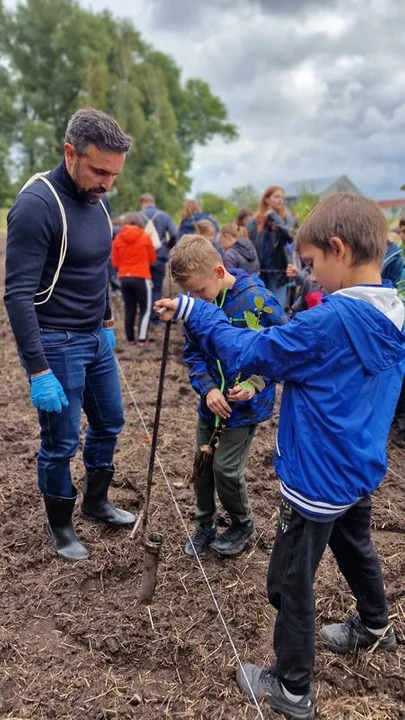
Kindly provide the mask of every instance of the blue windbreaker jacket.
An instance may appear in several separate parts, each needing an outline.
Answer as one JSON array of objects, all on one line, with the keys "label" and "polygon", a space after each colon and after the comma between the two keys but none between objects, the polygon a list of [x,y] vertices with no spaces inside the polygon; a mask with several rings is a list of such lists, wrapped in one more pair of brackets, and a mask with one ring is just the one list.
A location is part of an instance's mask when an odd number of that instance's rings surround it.
[{"label": "blue windbreaker jacket", "polygon": [[285,327],[276,327],[257,333],[232,327],[220,309],[207,303],[182,296],[176,316],[185,318],[188,330],[196,336],[203,352],[212,358],[219,357],[228,376],[233,377],[241,370],[245,374],[256,373],[284,381],[274,465],[280,479],[282,494],[299,513],[318,521],[330,521],[342,514],[363,496],[374,491],[384,478],[387,468],[386,442],[405,372],[405,337],[402,332],[404,309],[396,290],[382,286],[356,286],[325,297],[322,305],[298,315]]},{"label": "blue windbreaker jacket", "polygon": [[[237,279],[232,289],[227,291],[222,309],[233,327],[247,328],[245,312],[250,311],[257,315],[255,299],[260,298],[263,302],[263,309],[260,314],[260,324],[266,328],[286,322],[286,317],[276,298],[265,288],[261,280],[240,270],[228,270]],[[229,387],[233,386],[239,370],[228,370],[218,365],[216,357],[207,356],[201,349],[198,337],[194,337],[193,332],[185,326],[185,341],[184,358],[188,366],[190,382],[193,388],[201,397],[198,413],[208,424],[215,425],[215,416],[207,407],[205,397],[209,390],[216,388],[223,389],[225,396]],[[264,378],[266,387],[248,402],[233,403],[231,417],[224,423],[229,427],[239,427],[263,422],[271,417],[275,398],[275,390],[274,381]],[[248,375],[243,372],[241,380],[247,379]]]}]

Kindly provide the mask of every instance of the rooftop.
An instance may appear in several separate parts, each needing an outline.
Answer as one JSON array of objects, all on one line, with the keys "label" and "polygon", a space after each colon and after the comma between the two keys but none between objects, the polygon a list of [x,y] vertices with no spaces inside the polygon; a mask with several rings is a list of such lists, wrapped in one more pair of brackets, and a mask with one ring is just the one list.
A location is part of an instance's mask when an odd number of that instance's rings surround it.
[{"label": "rooftop", "polygon": [[382,200],[376,201],[377,205],[382,209],[386,209],[395,208],[401,206],[405,206],[405,197],[402,197],[404,198]]},{"label": "rooftop", "polygon": [[343,176],[334,176],[330,177],[307,179],[290,183],[284,188],[286,197],[295,197],[300,194],[300,192],[304,191],[315,194],[319,194],[324,191],[334,183],[338,181]]}]

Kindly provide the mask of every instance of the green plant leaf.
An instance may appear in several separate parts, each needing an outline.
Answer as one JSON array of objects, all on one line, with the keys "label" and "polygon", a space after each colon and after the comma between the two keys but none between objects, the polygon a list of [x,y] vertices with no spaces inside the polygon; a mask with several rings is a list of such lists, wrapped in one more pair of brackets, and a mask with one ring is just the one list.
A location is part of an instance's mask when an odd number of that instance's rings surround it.
[{"label": "green plant leaf", "polygon": [[273,314],[273,309],[267,306],[265,307],[263,307],[262,311],[268,314]]},{"label": "green plant leaf", "polygon": [[254,299],[254,302],[258,312],[261,312],[263,308],[264,304],[264,299],[261,297],[256,296]]},{"label": "green plant leaf", "polygon": [[247,380],[243,381],[244,382],[239,383],[240,388],[249,392],[253,390],[255,390],[255,388],[253,384]]},{"label": "green plant leaf", "polygon": [[257,317],[253,312],[249,311],[245,311],[244,316],[246,324],[249,329],[256,330],[259,323],[259,321]]}]

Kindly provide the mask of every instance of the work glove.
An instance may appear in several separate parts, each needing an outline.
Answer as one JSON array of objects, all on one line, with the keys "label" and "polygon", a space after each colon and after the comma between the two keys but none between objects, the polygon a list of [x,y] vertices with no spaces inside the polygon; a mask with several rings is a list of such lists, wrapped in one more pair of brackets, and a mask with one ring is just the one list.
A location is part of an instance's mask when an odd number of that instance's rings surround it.
[{"label": "work glove", "polygon": [[69,403],[62,386],[51,370],[45,374],[30,378],[31,388],[31,400],[34,406],[39,410],[45,411],[49,413],[54,412],[60,414],[62,411],[62,406],[67,407]]},{"label": "work glove", "polygon": [[116,339],[115,332],[113,328],[104,328],[104,332],[107,334],[107,338],[112,351],[114,351],[116,347]]}]

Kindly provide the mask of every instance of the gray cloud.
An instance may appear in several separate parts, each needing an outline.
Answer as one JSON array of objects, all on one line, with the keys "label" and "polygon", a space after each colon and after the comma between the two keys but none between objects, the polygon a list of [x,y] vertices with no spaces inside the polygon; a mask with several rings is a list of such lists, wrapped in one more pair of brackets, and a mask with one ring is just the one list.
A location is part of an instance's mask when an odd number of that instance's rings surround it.
[{"label": "gray cloud", "polygon": [[[183,29],[187,27],[197,27],[208,15],[211,22],[221,22],[221,17],[225,11],[237,15],[242,11],[254,16],[257,11],[276,16],[303,16],[315,8],[322,8],[325,4],[324,0],[151,0],[152,15],[151,19],[157,27],[168,27],[176,29]],[[329,4],[329,8],[336,6],[339,0],[335,0]]]},{"label": "gray cloud", "polygon": [[[240,140],[228,145],[217,139],[208,147],[197,149],[193,171],[196,189],[225,193],[236,185],[251,183],[260,188],[274,182],[283,183],[304,178],[346,173],[366,192],[374,196],[397,195],[405,177],[405,150],[403,140],[405,128],[405,71],[403,67],[403,28],[405,24],[405,4],[400,0],[335,0],[327,4],[322,0],[153,0],[137,0],[133,21],[148,42],[173,56],[186,77],[197,76],[206,80],[227,105],[231,119],[240,126]],[[92,0],[93,8],[109,7],[115,14],[128,15],[126,0]]]}]

